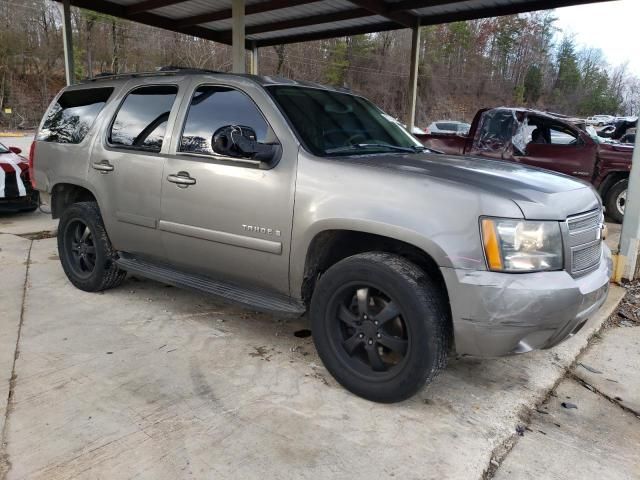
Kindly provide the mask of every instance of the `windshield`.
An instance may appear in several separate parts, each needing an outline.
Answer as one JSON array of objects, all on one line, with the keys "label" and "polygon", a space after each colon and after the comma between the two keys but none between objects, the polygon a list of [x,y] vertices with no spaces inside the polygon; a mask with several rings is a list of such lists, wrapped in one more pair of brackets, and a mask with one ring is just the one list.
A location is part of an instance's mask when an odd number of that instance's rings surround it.
[{"label": "windshield", "polygon": [[358,96],[315,88],[284,86],[271,86],[267,88],[296,132],[303,145],[315,155],[324,156],[366,154],[386,152],[417,152],[425,150],[422,144],[404,129],[398,122],[365,99]]},{"label": "windshield", "polygon": [[1,143],[0,144],[0,153],[8,153],[9,151],[9,149]]}]

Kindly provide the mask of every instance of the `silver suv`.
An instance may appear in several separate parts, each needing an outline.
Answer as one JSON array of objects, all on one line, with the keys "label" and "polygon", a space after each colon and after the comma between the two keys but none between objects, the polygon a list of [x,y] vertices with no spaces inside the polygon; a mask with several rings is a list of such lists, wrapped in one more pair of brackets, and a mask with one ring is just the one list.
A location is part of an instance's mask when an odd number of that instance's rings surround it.
[{"label": "silver suv", "polygon": [[360,96],[327,87],[278,78],[177,70],[154,74],[107,77],[66,88],[53,101],[38,130],[31,158],[36,186],[49,201],[54,218],[60,218],[58,245],[61,263],[70,281],[84,291],[100,291],[120,285],[128,272],[213,295],[259,310],[299,316],[309,311],[314,342],[325,366],[342,385],[356,394],[375,401],[392,402],[408,398],[444,368],[449,352],[479,356],[496,356],[552,347],[579,330],[606,299],[611,268],[610,253],[601,240],[602,205],[590,185],[566,176],[495,160],[446,156],[430,152],[380,109]]}]

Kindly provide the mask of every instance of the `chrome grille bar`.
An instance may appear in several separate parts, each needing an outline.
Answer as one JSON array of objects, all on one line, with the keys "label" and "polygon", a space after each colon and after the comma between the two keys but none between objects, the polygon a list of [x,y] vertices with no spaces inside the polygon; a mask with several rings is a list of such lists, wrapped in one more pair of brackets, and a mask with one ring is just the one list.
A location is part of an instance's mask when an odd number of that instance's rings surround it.
[{"label": "chrome grille bar", "polygon": [[569,254],[568,259],[568,268],[570,275],[577,276],[583,275],[597,269],[600,263],[602,248],[602,240],[601,235],[604,218],[602,211],[597,210],[570,217],[566,220],[568,232],[566,240]]}]

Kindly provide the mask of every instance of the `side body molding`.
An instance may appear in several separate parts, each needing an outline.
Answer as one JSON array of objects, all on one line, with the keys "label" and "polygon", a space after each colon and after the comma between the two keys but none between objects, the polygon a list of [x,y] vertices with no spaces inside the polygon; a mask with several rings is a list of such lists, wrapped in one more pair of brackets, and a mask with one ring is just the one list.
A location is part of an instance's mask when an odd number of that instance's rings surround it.
[{"label": "side body molding", "polygon": [[160,230],[201,239],[245,248],[274,254],[279,255],[282,253],[282,243],[263,239],[234,234],[226,232],[207,229],[168,221],[160,220],[157,225]]}]

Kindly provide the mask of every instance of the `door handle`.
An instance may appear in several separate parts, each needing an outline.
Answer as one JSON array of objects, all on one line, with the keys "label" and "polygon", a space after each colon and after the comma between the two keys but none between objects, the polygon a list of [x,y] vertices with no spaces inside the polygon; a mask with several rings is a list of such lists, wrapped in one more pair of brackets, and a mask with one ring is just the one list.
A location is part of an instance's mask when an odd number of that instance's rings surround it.
[{"label": "door handle", "polygon": [[196,184],[196,179],[189,176],[189,172],[181,171],[176,174],[171,174],[167,176],[167,181],[177,184],[178,187],[183,188],[187,188],[188,186]]},{"label": "door handle", "polygon": [[105,174],[110,172],[114,170],[114,166],[110,164],[108,160],[103,160],[100,162],[96,162],[92,164],[92,168],[99,171],[100,173]]}]

